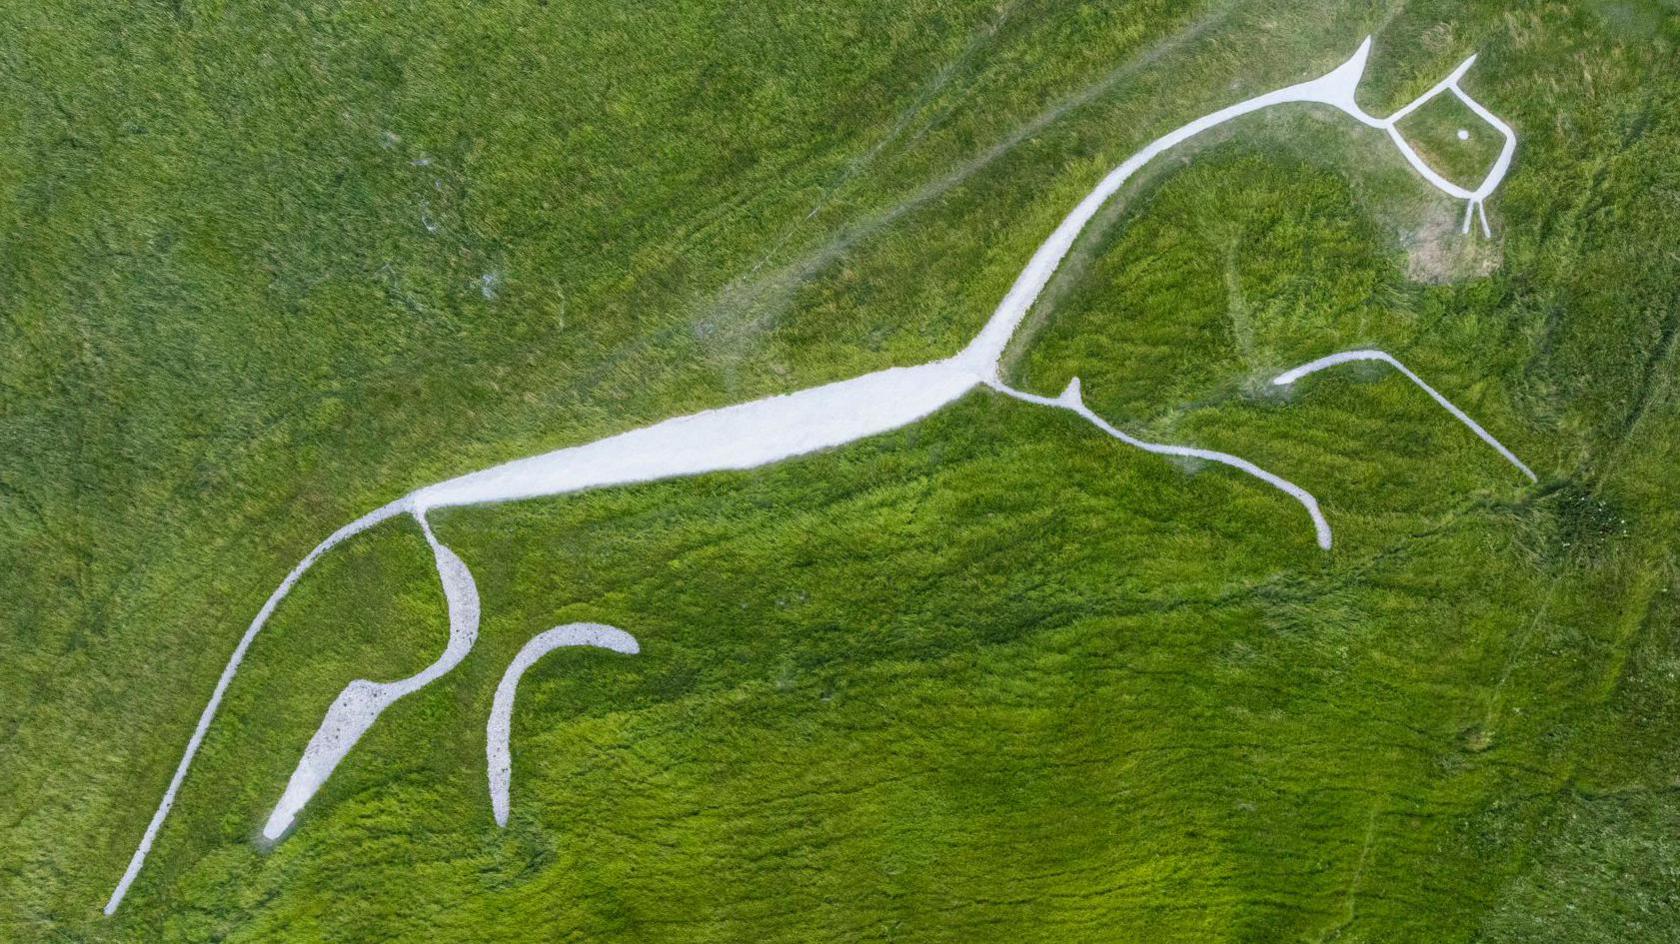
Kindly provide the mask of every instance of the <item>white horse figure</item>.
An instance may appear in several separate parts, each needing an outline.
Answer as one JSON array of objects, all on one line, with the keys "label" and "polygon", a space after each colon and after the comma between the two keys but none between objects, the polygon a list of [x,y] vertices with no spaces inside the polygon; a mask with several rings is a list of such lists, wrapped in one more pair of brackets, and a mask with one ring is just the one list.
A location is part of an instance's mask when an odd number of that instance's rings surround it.
[{"label": "white horse figure", "polygon": [[[988,388],[1030,403],[1070,410],[1117,439],[1150,452],[1203,459],[1236,468],[1290,495],[1308,512],[1320,547],[1331,547],[1331,531],[1314,497],[1302,488],[1239,457],[1207,449],[1145,442],[1116,429],[1084,406],[1077,379],[1056,399],[1009,388],[1000,375],[999,360],[1028,310],[1093,216],[1141,166],[1187,139],[1249,113],[1293,102],[1331,106],[1365,125],[1387,131],[1407,160],[1433,185],[1477,208],[1504,178],[1516,140],[1511,128],[1467,96],[1457,84],[1474,57],[1421,97],[1385,120],[1366,114],[1354,99],[1371,47],[1368,37],[1349,60],[1325,75],[1249,99],[1202,116],[1154,140],[1104,177],[1040,245],[976,338],[957,355],[921,365],[885,369],[851,379],[668,420],[592,442],[502,464],[419,489],[342,527],[310,552],[273,592],[237,645],[206,706],[156,812],[104,911],[113,914],[139,871],[240,662],[276,606],[305,571],[330,547],[389,518],[406,514],[417,520],[433,553],[449,608],[449,640],[441,656],[420,673],[397,682],[352,681],[332,704],[304,752],[262,833],[277,840],[386,707],[453,669],[470,651],[477,634],[480,601],[469,569],[433,533],[426,516],[431,509],[502,502],[720,471],[749,469],[849,443],[912,424],[978,388]],[[1432,97],[1449,89],[1506,138],[1505,147],[1484,181],[1473,191],[1452,184],[1426,165],[1396,131],[1395,123]]]}]

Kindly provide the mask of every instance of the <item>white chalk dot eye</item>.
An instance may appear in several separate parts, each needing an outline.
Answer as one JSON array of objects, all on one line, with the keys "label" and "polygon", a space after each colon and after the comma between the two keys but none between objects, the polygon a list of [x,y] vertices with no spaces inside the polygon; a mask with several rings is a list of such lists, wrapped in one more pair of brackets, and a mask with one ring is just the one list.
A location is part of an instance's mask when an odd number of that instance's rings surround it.
[{"label": "white chalk dot eye", "polygon": [[1457,130],[1457,136],[1459,140],[1464,141],[1468,140],[1470,137],[1470,133],[1467,129],[1461,128]]}]

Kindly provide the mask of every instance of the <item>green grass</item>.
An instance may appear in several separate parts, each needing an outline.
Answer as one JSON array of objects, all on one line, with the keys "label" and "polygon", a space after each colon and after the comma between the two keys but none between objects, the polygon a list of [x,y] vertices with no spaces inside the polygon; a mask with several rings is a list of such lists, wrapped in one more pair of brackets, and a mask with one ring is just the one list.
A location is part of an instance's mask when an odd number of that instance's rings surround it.
[{"label": "green grass", "polygon": [[[19,941],[1077,940],[1374,942],[1680,940],[1674,897],[1680,782],[1679,464],[1680,206],[1680,24],[1671,4],[1322,3],[370,4],[279,8],[190,2],[117,9],[49,2],[0,7],[0,932]],[[1055,281],[1010,357],[1017,382],[1050,394],[1078,374],[1093,408],[1130,431],[1239,453],[1314,490],[1337,532],[1336,550],[1319,553],[1300,507],[1250,478],[1128,451],[1069,416],[978,393],[912,429],[771,469],[436,515],[437,531],[475,570],[486,606],[481,642],[456,672],[390,710],[274,848],[257,833],[326,705],[351,677],[399,678],[433,659],[444,637],[443,599],[416,528],[390,523],[331,554],[296,588],[253,649],[120,916],[100,916],[237,636],[289,567],[333,528],[417,485],[671,415],[952,353],[972,336],[1044,234],[1108,167],[1187,118],[1336,65],[1367,31],[1378,36],[1361,103],[1386,115],[1479,51],[1465,85],[1521,135],[1513,174],[1488,206],[1495,241],[1465,242],[1456,205],[1414,179],[1383,135],[1307,107],[1246,119],[1129,185]],[[483,728],[496,678],[530,635],[570,619],[611,622],[639,637],[642,655],[557,652],[526,675],[514,729],[513,822],[494,828],[483,779]],[[1462,405],[1542,474],[1534,487],[1393,373],[1349,369],[1272,392],[1272,372],[1339,348],[1388,348]]]},{"label": "green grass", "polygon": [[1397,123],[1396,127],[1409,144],[1433,170],[1465,189],[1474,191],[1486,179],[1505,143],[1504,136],[1449,92],[1436,96]]}]

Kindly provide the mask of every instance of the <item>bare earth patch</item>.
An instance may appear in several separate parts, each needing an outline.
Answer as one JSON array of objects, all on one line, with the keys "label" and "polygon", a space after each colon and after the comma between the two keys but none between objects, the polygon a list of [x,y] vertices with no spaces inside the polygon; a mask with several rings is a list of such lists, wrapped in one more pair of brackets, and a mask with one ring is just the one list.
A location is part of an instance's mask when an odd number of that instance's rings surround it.
[{"label": "bare earth patch", "polygon": [[1417,228],[1401,233],[1400,241],[1407,254],[1407,277],[1413,281],[1428,284],[1443,284],[1465,281],[1488,276],[1503,264],[1502,242],[1499,238],[1472,240],[1463,238],[1454,212],[1443,208],[1429,213]]}]

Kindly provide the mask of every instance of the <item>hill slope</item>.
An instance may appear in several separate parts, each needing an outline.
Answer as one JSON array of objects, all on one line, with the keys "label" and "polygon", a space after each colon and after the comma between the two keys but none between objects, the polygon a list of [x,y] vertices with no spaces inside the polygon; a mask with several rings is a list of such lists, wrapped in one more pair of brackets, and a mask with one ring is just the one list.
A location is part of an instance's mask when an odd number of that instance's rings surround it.
[{"label": "hill slope", "polygon": [[[1094,940],[1585,941],[1679,940],[1680,608],[1676,603],[1680,181],[1680,24],[1668,4],[1345,3],[883,4],[352,3],[302,8],[187,2],[109,9],[45,0],[0,11],[0,333],[0,936],[10,940]],[[481,642],[458,671],[390,710],[276,847],[257,834],[325,707],[349,679],[411,674],[442,648],[443,599],[418,532],[392,523],[346,545],[301,583],[250,654],[147,866],[117,918],[100,914],[238,634],[295,560],[340,524],[422,484],[673,415],[953,353],[973,335],[1040,239],[1106,169],[1184,119],[1334,66],[1369,32],[1377,37],[1361,103],[1386,115],[1478,51],[1467,85],[1522,135],[1512,176],[1490,204],[1494,241],[1459,237],[1457,207],[1415,179],[1382,135],[1308,108],[1243,121],[1128,186],[1035,311],[1012,380],[1047,395],[1079,375],[1092,408],[1126,430],[1239,453],[1313,489],[1338,533],[1334,552],[1319,552],[1293,503],[1248,478],[1126,450],[1068,417],[978,393],[905,432],[762,471],[437,515],[436,528],[476,571],[485,605]],[[484,724],[499,673],[532,634],[567,620],[605,621],[634,633],[642,654],[556,653],[528,673],[514,720],[512,823],[496,830],[484,786]],[[1294,363],[1352,346],[1391,349],[1495,432],[1541,475],[1532,487],[1402,379],[1381,373],[1315,377],[1281,399],[1263,381]]]}]

